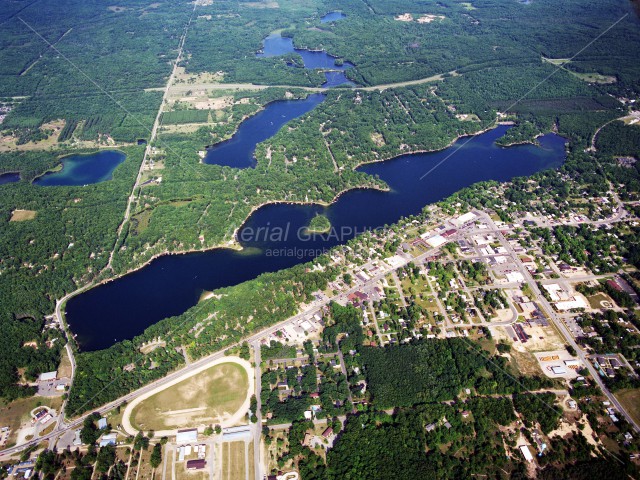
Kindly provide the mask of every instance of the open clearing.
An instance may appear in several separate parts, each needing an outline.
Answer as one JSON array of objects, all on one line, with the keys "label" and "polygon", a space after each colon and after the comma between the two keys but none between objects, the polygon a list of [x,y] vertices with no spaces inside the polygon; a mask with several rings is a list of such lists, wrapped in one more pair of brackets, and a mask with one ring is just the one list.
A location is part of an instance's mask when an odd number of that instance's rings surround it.
[{"label": "open clearing", "polygon": [[10,220],[12,222],[16,222],[32,220],[36,217],[37,212],[32,210],[28,210],[16,209],[12,213]]},{"label": "open clearing", "polygon": [[71,362],[68,356],[66,349],[63,349],[60,363],[58,367],[58,378],[72,378],[72,367]]},{"label": "open clearing", "polygon": [[614,76],[603,75],[596,72],[583,73],[574,71],[564,67],[571,62],[571,59],[563,58],[554,59],[550,58],[542,57],[543,61],[561,68],[572,75],[588,83],[607,84],[616,83],[618,79]]},{"label": "open clearing", "polygon": [[228,420],[243,407],[244,403],[248,401],[251,384],[246,362],[227,358],[217,364],[201,370],[182,380],[157,391],[135,403],[130,404],[125,415],[125,424],[129,424],[135,429],[152,429],[156,432],[169,429],[203,426]]},{"label": "open clearing", "polygon": [[591,296],[587,298],[589,304],[592,309],[609,309],[613,308],[614,303],[609,296],[603,293],[598,293],[598,294]]},{"label": "open clearing", "polygon": [[31,397],[16,400],[0,407],[0,427],[10,427],[10,432],[5,446],[9,446],[15,443],[19,431],[22,426],[31,427],[31,422],[30,412],[39,405],[47,406],[54,409],[59,410],[62,402],[61,397],[48,398],[42,397]]},{"label": "open clearing", "polygon": [[640,389],[625,389],[615,393],[616,397],[631,416],[636,422],[640,422]]}]

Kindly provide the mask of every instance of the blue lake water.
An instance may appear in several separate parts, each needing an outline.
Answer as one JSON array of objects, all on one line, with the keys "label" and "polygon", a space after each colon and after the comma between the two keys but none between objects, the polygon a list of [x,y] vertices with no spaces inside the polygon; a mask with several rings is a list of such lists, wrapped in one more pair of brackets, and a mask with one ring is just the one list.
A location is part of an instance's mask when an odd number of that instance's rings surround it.
[{"label": "blue lake water", "polygon": [[93,154],[68,156],[61,159],[63,167],[61,170],[54,172],[49,172],[35,179],[33,183],[40,186],[79,186],[103,182],[111,179],[114,169],[125,160],[126,155],[119,151],[105,150]]},{"label": "blue lake water", "polygon": [[333,11],[328,13],[322,17],[321,18],[321,23],[329,23],[333,22],[338,21],[346,17],[346,15],[341,12],[337,11]]},{"label": "blue lake water", "polygon": [[313,94],[302,100],[278,101],[267,104],[263,110],[241,123],[236,133],[228,140],[212,146],[208,149],[203,163],[228,166],[236,168],[242,168],[255,167],[256,162],[254,156],[256,145],[276,134],[284,124],[307,113],[324,100],[324,94]]},{"label": "blue lake water", "polygon": [[[148,326],[164,318],[179,314],[196,304],[202,291],[233,285],[254,278],[264,272],[276,271],[312,259],[317,252],[345,242],[363,230],[394,223],[403,216],[419,213],[425,205],[438,201],[475,182],[486,180],[504,181],[561,165],[565,157],[564,140],[556,135],[547,135],[539,139],[541,146],[525,145],[502,148],[495,145],[495,140],[504,134],[508,127],[502,126],[471,139],[463,139],[453,146],[439,152],[401,156],[389,161],[363,166],[360,170],[379,177],[390,185],[391,191],[357,190],[348,192],[328,207],[305,205],[278,204],[265,206],[254,212],[238,234],[240,242],[247,250],[243,252],[221,249],[200,253],[160,257],[138,271],[96,288],[70,300],[67,306],[67,319],[83,350],[105,349],[116,341],[131,338],[140,333]],[[339,240],[336,234],[312,236],[298,235],[318,212],[327,215],[335,231],[346,233]],[[286,238],[268,239],[261,235],[249,234],[265,227],[287,229],[289,234]],[[421,181],[421,176],[452,153],[449,158]]]},{"label": "blue lake water", "polygon": [[271,57],[285,55],[291,53],[295,53],[301,55],[304,63],[304,67],[308,69],[315,69],[330,70],[325,72],[326,81],[323,87],[331,87],[348,83],[352,84],[346,77],[344,73],[346,69],[355,67],[351,62],[344,62],[340,65],[336,65],[336,57],[331,56],[322,50],[317,50],[296,49],[293,44],[293,40],[288,37],[283,37],[278,33],[270,35],[263,40],[263,48],[261,52],[256,53],[256,57]]},{"label": "blue lake water", "polygon": [[0,174],[0,185],[17,182],[20,180],[20,174],[18,173],[3,173],[5,174]]}]

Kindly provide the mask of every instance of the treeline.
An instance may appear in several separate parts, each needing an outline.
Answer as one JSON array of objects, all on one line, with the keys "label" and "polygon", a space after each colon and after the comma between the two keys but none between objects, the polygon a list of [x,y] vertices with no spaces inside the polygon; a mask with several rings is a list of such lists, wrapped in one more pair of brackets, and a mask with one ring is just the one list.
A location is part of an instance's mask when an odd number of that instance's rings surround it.
[{"label": "treeline", "polygon": [[[279,272],[264,274],[255,279],[233,287],[224,288],[216,291],[216,297],[202,302],[180,316],[168,318],[146,329],[144,333],[129,341],[120,342],[107,349],[93,352],[81,352],[76,358],[78,372],[70,393],[68,411],[77,414],[113,400],[126,393],[164,375],[183,364],[184,357],[176,351],[176,347],[187,345],[189,356],[195,359],[219,350],[239,340],[243,336],[267,326],[282,321],[296,313],[300,302],[310,301],[312,292],[326,288],[327,283],[338,275],[336,269],[328,266],[326,258],[318,260],[325,264],[325,270],[309,271],[309,265],[300,265]],[[168,344],[163,348],[157,348],[145,355],[139,352],[141,343],[160,337]]]},{"label": "treeline", "polygon": [[627,125],[621,121],[615,121],[604,127],[599,133],[596,142],[596,147],[600,153],[607,155],[631,156],[637,158],[640,154],[640,126],[636,125]]},{"label": "treeline", "polygon": [[[114,171],[113,180],[85,187],[40,187],[30,183],[33,178],[59,163],[59,156],[68,151],[10,153],[0,154],[0,171],[20,171],[21,182],[3,185],[0,189],[0,291],[0,327],[4,333],[1,340],[0,356],[1,374],[0,396],[11,398],[17,394],[11,387],[18,379],[17,370],[26,367],[29,379],[42,372],[56,369],[64,339],[59,337],[55,343],[47,342],[56,338],[56,330],[43,330],[44,316],[52,313],[57,299],[94,278],[105,265],[134,179],[142,156],[142,148],[125,149],[128,158]],[[37,213],[33,220],[9,221],[15,209],[33,210]],[[35,341],[39,348],[24,347],[25,342]]]}]

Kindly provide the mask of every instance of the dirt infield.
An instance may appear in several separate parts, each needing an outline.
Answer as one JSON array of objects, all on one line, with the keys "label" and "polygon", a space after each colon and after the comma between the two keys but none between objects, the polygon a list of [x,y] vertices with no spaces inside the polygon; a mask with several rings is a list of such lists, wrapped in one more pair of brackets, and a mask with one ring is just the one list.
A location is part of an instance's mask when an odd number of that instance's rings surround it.
[{"label": "dirt infield", "polygon": [[236,357],[225,357],[188,373],[167,385],[158,388],[132,401],[125,410],[123,417],[123,426],[127,433],[134,434],[139,430],[154,430],[157,435],[172,435],[176,429],[192,427],[201,428],[211,424],[233,425],[243,418],[248,408],[250,397],[254,390],[254,381],[250,363]]}]

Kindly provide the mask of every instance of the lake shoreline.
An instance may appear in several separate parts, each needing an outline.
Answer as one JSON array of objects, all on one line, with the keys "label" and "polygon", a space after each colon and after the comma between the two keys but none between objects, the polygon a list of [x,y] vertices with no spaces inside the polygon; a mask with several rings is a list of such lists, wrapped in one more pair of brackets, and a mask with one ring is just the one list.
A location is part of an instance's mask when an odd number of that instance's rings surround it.
[{"label": "lake shoreline", "polygon": [[[399,218],[419,213],[424,207],[447,198],[464,188],[484,180],[485,174],[471,174],[467,180],[456,180],[451,187],[441,187],[441,179],[425,183],[423,189],[418,178],[423,172],[422,157],[416,149],[393,156],[362,162],[352,168],[368,164],[387,164],[389,167],[371,167],[362,171],[367,176],[361,184],[334,193],[330,200],[283,200],[267,199],[237,214],[238,226],[211,245],[201,245],[195,239],[190,246],[158,245],[155,254],[148,250],[146,259],[140,258],[124,271],[114,276],[107,276],[112,272],[104,272],[101,278],[82,293],[137,271],[139,275],[119,285],[84,298],[68,310],[68,318],[77,321],[77,326],[72,324],[72,330],[82,338],[82,347],[92,351],[110,347],[99,339],[91,340],[85,319],[95,314],[99,317],[107,314],[96,311],[95,302],[103,303],[111,315],[119,315],[123,305],[113,297],[124,287],[123,298],[130,298],[132,285],[135,292],[156,285],[160,288],[179,288],[170,304],[158,297],[152,312],[141,311],[139,316],[141,328],[145,328],[169,316],[179,315],[193,306],[191,299],[193,292],[215,291],[254,279],[266,272],[282,270],[301,263],[314,261],[315,255],[305,254],[296,261],[270,260],[277,255],[261,254],[262,249],[280,251],[299,247],[301,252],[319,252],[340,244],[330,240],[326,243],[320,235],[312,235],[316,240],[305,239],[306,245],[297,245],[296,237],[289,243],[277,244],[282,240],[268,240],[258,237],[247,240],[242,232],[243,227],[261,230],[264,224],[280,231],[287,231],[289,224],[306,229],[313,214],[326,214],[335,226],[348,225],[358,234],[382,224],[396,222]],[[504,153],[494,157],[475,157],[473,171],[482,172],[492,171],[488,178],[503,182],[517,176],[530,175],[540,170],[539,162],[526,167],[514,167],[521,162],[511,162],[512,154]],[[480,146],[491,147],[497,152],[511,150],[496,146],[494,142],[504,134],[503,130],[485,133],[494,129],[495,125],[472,133],[458,136],[447,143],[449,147],[461,137],[482,138],[482,134],[489,136],[482,140],[472,140]],[[154,261],[163,256],[213,252],[219,249],[220,253],[191,257],[187,260],[168,260],[149,266]],[[567,156],[557,137],[547,155],[560,162]],[[426,155],[436,153],[433,162],[451,157],[445,146],[436,150],[427,150]],[[466,162],[475,150],[464,149],[453,160],[454,165]],[[376,205],[388,205],[381,211],[363,212],[371,202]],[[246,249],[247,255],[257,249],[256,261],[237,253]],[[342,195],[359,190],[349,201],[338,202]],[[283,210],[265,209],[255,216],[260,209],[272,205],[283,205]],[[183,276],[179,283],[169,279],[173,273]],[[396,172],[390,176],[380,173],[381,181],[375,180],[377,172]],[[394,194],[387,200],[377,192],[390,192]],[[391,160],[406,156],[410,157],[398,163]],[[537,155],[524,153],[527,158],[536,159]],[[557,162],[550,165],[541,168],[556,168]],[[237,269],[225,275],[225,268]],[[424,191],[416,197],[411,191]],[[123,335],[136,335],[139,329]],[[132,329],[123,323],[123,328],[128,331]],[[325,213],[321,207],[331,207]],[[128,319],[131,313],[122,312]],[[448,175],[446,171],[435,176]],[[285,205],[300,205],[286,208]]]},{"label": "lake shoreline", "polygon": [[[79,288],[78,295],[136,272],[142,270],[155,260],[162,257],[172,255],[186,255],[194,253],[204,253],[224,249],[234,250],[239,252],[244,249],[238,241],[238,233],[245,226],[252,216],[261,208],[273,205],[296,205],[309,206],[318,205],[326,208],[333,204],[343,195],[351,191],[372,189],[384,192],[390,191],[389,187],[383,188],[375,186],[361,186],[344,189],[336,194],[330,202],[320,200],[314,201],[279,200],[269,200],[252,207],[243,221],[233,232],[231,240],[208,247],[200,248],[190,248],[182,250],[165,250],[154,254],[142,263],[114,276],[101,280],[91,286],[86,285]],[[360,162],[351,170],[356,170],[363,166],[388,161],[399,158],[405,155],[415,155],[423,153],[432,153],[444,150],[450,147],[461,138],[478,136],[497,127],[496,123],[493,126],[471,134],[459,135],[445,146],[439,149],[422,149],[405,152],[386,158]],[[70,297],[67,301],[76,296]]]}]

